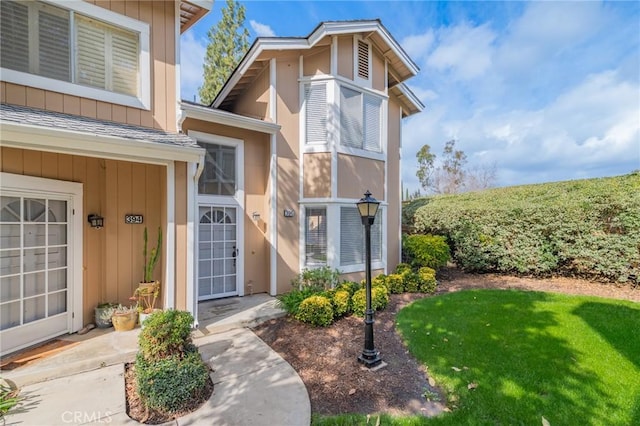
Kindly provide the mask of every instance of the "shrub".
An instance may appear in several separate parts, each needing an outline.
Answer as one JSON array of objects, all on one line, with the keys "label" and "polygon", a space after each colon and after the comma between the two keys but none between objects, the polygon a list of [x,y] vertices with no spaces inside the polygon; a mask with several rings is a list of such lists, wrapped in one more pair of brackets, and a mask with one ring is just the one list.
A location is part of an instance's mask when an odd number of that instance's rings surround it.
[{"label": "shrub", "polygon": [[[389,304],[389,296],[385,286],[380,286],[378,287],[372,287],[371,292],[371,302],[373,310],[382,310]],[[365,315],[366,307],[366,289],[362,288],[354,293],[351,300],[352,311],[355,316],[363,317]]]},{"label": "shrub", "polygon": [[372,287],[371,292],[372,290],[372,308],[377,311],[377,310],[381,310],[385,309],[389,302],[389,293],[386,287],[382,286],[378,286],[376,287]]},{"label": "shrub", "polygon": [[145,322],[145,326],[141,331],[139,337],[139,346],[142,357],[147,360],[151,361],[174,356],[180,356],[184,353],[185,349],[191,342],[191,330],[194,319],[191,313],[185,311],[171,310],[166,310],[152,314]]},{"label": "shrub", "polygon": [[335,288],[338,290],[344,290],[349,292],[351,298],[356,291],[357,291],[362,288],[362,285],[358,283],[351,281],[345,281]]},{"label": "shrub", "polygon": [[362,317],[365,315],[366,307],[366,289],[362,288],[356,291],[353,295],[351,299],[351,304],[353,315],[360,317]]},{"label": "shrub", "polygon": [[411,272],[412,270],[412,266],[407,263],[399,263],[396,268],[395,270],[395,274],[399,274],[401,275],[406,272]]},{"label": "shrub", "polygon": [[387,280],[386,280],[389,292],[393,294],[397,294],[401,293],[405,291],[405,284],[404,279],[402,275],[395,273],[397,274],[392,274],[387,276]]},{"label": "shrub", "polygon": [[419,282],[418,291],[425,293],[434,293],[436,289],[437,284],[436,277],[436,271],[431,268],[427,267],[423,267],[418,270],[417,276],[418,274]]},{"label": "shrub", "polygon": [[379,274],[372,279],[372,286],[376,286],[383,285],[388,288],[387,284],[386,279],[387,281],[387,275],[383,274]]},{"label": "shrub", "polygon": [[307,298],[308,299],[303,300],[299,307],[296,317],[299,321],[305,322],[317,326],[329,326],[333,321],[334,313],[331,301],[326,296],[315,295]]},{"label": "shrub", "polygon": [[[139,352],[136,359],[135,370],[136,381],[138,393],[144,404],[148,407],[165,412],[174,413],[183,411],[193,399],[200,399],[203,395],[209,374],[209,368],[202,360],[195,346],[188,345],[183,355],[174,354],[160,360],[148,360]],[[147,323],[145,330],[149,327]]]},{"label": "shrub", "polygon": [[451,256],[449,247],[444,237],[431,235],[408,235],[403,238],[403,251],[413,268],[418,268],[426,266],[436,269],[446,265]]},{"label": "shrub", "polygon": [[301,289],[310,287],[322,290],[327,290],[335,287],[339,282],[339,278],[340,272],[336,269],[332,269],[327,266],[323,266],[323,267],[311,269],[305,269],[292,280],[292,285],[294,289]]},{"label": "shrub", "polygon": [[409,271],[402,274],[404,285],[404,290],[407,292],[414,293],[419,291],[420,283],[420,278],[418,274],[412,271]]},{"label": "shrub", "polygon": [[351,297],[349,292],[345,290],[336,290],[332,295],[331,301],[333,307],[334,317],[337,318],[346,315],[350,310],[350,301]]},{"label": "shrub", "polygon": [[475,193],[432,197],[428,203],[417,210],[415,218],[416,229],[420,232],[446,235],[451,245],[456,263],[466,270],[482,272],[498,272],[545,276],[556,274],[611,281],[640,283],[640,275],[640,174],[634,173],[623,176],[501,188]]},{"label": "shrub", "polygon": [[302,301],[313,295],[321,293],[323,291],[319,288],[315,287],[305,287],[300,290],[296,288],[292,289],[289,293],[287,293],[277,296],[278,305],[286,311],[290,315],[295,317],[298,312],[300,304],[302,303]]}]

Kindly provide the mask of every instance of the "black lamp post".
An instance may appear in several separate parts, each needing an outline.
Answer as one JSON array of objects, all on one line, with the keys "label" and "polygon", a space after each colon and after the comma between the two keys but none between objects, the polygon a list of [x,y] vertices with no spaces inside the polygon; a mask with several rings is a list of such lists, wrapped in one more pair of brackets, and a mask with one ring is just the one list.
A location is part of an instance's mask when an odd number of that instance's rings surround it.
[{"label": "black lamp post", "polygon": [[373,328],[374,320],[373,318],[374,314],[371,301],[371,226],[374,222],[376,213],[380,203],[375,198],[371,197],[371,193],[367,190],[363,198],[356,203],[365,229],[365,241],[366,251],[365,268],[366,290],[365,332],[365,337],[364,348],[361,355],[358,357],[358,361],[363,364],[369,369],[383,362],[378,351],[374,349],[374,335]]}]

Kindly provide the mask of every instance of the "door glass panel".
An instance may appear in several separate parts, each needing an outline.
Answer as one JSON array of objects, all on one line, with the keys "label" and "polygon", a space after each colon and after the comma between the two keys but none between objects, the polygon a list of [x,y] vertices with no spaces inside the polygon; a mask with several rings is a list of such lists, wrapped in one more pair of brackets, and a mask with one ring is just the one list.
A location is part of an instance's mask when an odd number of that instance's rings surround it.
[{"label": "door glass panel", "polygon": [[37,271],[45,269],[45,249],[41,248],[36,249],[25,249],[23,262],[24,266],[24,272],[30,272]]},{"label": "door glass panel", "polygon": [[213,224],[213,241],[224,241],[224,235],[225,237],[224,230],[224,225],[219,224],[215,224],[214,226]]},{"label": "door glass panel", "polygon": [[67,268],[57,270],[49,271],[48,275],[49,279],[48,285],[49,291],[54,291],[63,289],[67,288]]},{"label": "door glass panel", "polygon": [[21,205],[20,198],[18,197],[0,196],[0,222],[6,223],[9,222],[20,222],[22,217],[21,210]]},{"label": "door glass panel", "polygon": [[224,275],[225,271],[224,270],[224,261],[219,259],[214,259],[213,262],[213,275],[217,276]]},{"label": "door glass panel", "polygon": [[0,275],[4,276],[7,275],[20,274],[20,265],[21,259],[20,254],[20,250],[9,250],[5,251],[0,251]]},{"label": "door glass panel", "polygon": [[203,277],[208,277],[212,275],[212,262],[209,258],[204,260],[199,260],[199,266],[200,276]]},{"label": "door glass panel", "polygon": [[[7,277],[0,277],[0,303],[10,301],[16,300],[20,298],[20,275],[14,275]],[[5,305],[3,305],[2,308],[3,310]]]},{"label": "door glass panel", "polygon": [[4,330],[20,325],[20,301],[16,301],[18,302],[14,302],[2,305],[2,309],[0,309],[0,330]]},{"label": "door glass panel", "polygon": [[200,279],[212,277],[210,289],[200,285],[199,299],[221,295],[229,295],[236,292],[236,258],[238,254],[236,238],[236,215],[237,209],[232,207],[208,207],[203,206],[199,207],[200,215],[200,230],[199,235],[203,238],[205,228],[211,229],[211,240],[199,239],[199,269],[198,274]]},{"label": "door glass panel", "polygon": [[65,312],[67,309],[66,305],[67,301],[67,294],[66,290],[61,292],[55,293],[49,295],[48,306],[48,316],[56,315]]},{"label": "door glass panel", "polygon": [[49,222],[67,222],[67,214],[66,201],[56,200],[49,200]]},{"label": "door glass panel", "polygon": [[66,247],[56,247],[54,248],[50,248],[48,254],[49,268],[57,268],[67,266]]},{"label": "door glass panel", "polygon": [[201,295],[205,294],[208,295],[212,293],[212,287],[211,282],[212,282],[211,278],[200,278],[198,282],[199,282],[199,294]]},{"label": "door glass panel", "polygon": [[46,229],[46,224],[24,224],[24,247],[40,247],[45,246],[46,242],[46,237],[45,233]]},{"label": "door glass panel", "polygon": [[43,199],[24,199],[24,204],[23,215],[24,221],[29,222],[45,222],[47,217],[46,212],[46,201]]},{"label": "door glass panel", "polygon": [[23,315],[25,324],[31,322],[44,318],[45,318],[46,314],[46,298],[43,294],[43,296],[25,299],[23,303],[24,309]]},{"label": "door glass panel", "polygon": [[226,276],[225,279],[225,292],[235,292],[236,290],[236,277],[234,276]]},{"label": "door glass panel", "polygon": [[67,244],[67,225],[49,224],[48,227],[48,245],[63,245]]},{"label": "door glass panel", "polygon": [[43,272],[24,274],[24,297],[28,297],[38,295],[45,293],[46,290],[45,273]]},{"label": "door glass panel", "polygon": [[213,280],[213,294],[220,294],[225,292],[224,289],[224,277],[214,277]]},{"label": "door glass panel", "polygon": [[20,248],[20,224],[2,224],[0,227],[0,249],[15,248]]}]

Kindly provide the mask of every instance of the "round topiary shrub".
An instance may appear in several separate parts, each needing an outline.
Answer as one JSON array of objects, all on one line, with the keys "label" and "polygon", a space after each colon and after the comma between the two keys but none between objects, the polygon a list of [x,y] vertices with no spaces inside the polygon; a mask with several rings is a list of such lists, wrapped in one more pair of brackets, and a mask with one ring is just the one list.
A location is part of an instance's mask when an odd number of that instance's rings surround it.
[{"label": "round topiary shrub", "polygon": [[315,295],[307,298],[308,299],[303,300],[299,307],[295,318],[303,322],[311,324],[315,326],[328,326],[333,322],[334,314],[332,303],[326,296]]},{"label": "round topiary shrub", "polygon": [[344,290],[349,292],[351,298],[356,291],[357,291],[363,287],[358,283],[351,281],[345,281],[336,287],[336,290]]},{"label": "round topiary shrub", "polygon": [[354,316],[362,317],[365,315],[366,307],[366,293],[364,287],[355,292],[351,298],[351,308]]},{"label": "round topiary shrub", "polygon": [[157,312],[150,316],[145,322],[145,326],[141,331],[139,337],[139,344],[140,352],[146,360],[157,360],[176,355],[180,357],[191,342],[191,329],[194,319],[191,313],[185,311],[171,310],[164,310],[166,311]]},{"label": "round topiary shrub", "polygon": [[399,263],[396,268],[395,270],[395,274],[399,274],[401,275],[406,272],[411,272],[412,270],[411,265],[410,265],[407,263]]},{"label": "round topiary shrub", "polygon": [[195,346],[191,345],[187,347],[183,355],[173,355],[157,360],[148,360],[139,352],[136,358],[135,369],[136,383],[139,396],[147,407],[166,413],[175,413],[183,411],[195,400],[202,400],[206,398],[205,392],[210,369],[202,360],[200,355]]},{"label": "round topiary shrub", "polygon": [[377,286],[382,285],[387,286],[386,282],[387,276],[388,275],[383,274],[379,274],[372,279],[372,286]]},{"label": "round topiary shrub", "polygon": [[389,301],[389,294],[387,288],[383,286],[379,286],[375,287],[372,287],[371,292],[372,302],[372,309],[376,310],[383,310],[388,305]]},{"label": "round topiary shrub", "polygon": [[426,266],[436,269],[446,265],[450,258],[450,249],[444,237],[440,236],[426,235],[421,235],[418,234],[406,236],[403,240],[403,253],[405,253],[410,263],[414,268],[418,268]]},{"label": "round topiary shrub", "polygon": [[419,283],[420,279],[418,274],[412,271],[408,271],[401,274],[404,282],[404,288],[406,292],[414,293],[419,291]]},{"label": "round topiary shrub", "polygon": [[333,293],[331,301],[333,305],[334,315],[336,318],[345,315],[349,312],[350,308],[350,293],[345,290],[337,290]]},{"label": "round topiary shrub", "polygon": [[403,276],[399,274],[392,274],[387,276],[387,285],[389,292],[393,294],[397,294],[401,293],[405,291],[405,284]]},{"label": "round topiary shrub", "polygon": [[426,293],[434,293],[436,289],[437,285],[436,276],[436,271],[431,268],[427,267],[423,267],[418,270],[419,284],[419,291]]}]

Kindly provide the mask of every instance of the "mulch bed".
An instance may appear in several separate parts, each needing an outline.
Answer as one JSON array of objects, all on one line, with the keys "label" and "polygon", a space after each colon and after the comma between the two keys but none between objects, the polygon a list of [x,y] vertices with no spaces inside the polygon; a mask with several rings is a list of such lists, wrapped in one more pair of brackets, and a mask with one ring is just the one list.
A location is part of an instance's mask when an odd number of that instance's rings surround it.
[{"label": "mulch bed", "polygon": [[[343,318],[327,328],[315,328],[286,317],[269,321],[255,328],[254,332],[284,358],[298,373],[305,384],[310,397],[312,413],[327,415],[347,413],[363,413],[414,414],[434,415],[447,408],[434,399],[446,400],[428,393],[433,401],[427,401],[424,397],[425,391],[439,392],[429,384],[429,379],[424,369],[409,353],[395,329],[395,316],[400,309],[417,299],[434,296],[421,294],[391,295],[390,305],[383,311],[376,312],[374,330],[375,346],[388,366],[377,371],[368,371],[357,362],[357,356],[361,353],[364,342],[364,327],[362,319],[351,317]],[[466,289],[494,288],[545,291],[623,299],[640,302],[640,289],[612,284],[601,284],[583,280],[566,278],[535,279],[487,274],[483,275],[467,274],[455,268],[446,268],[439,273],[437,294]]]}]

